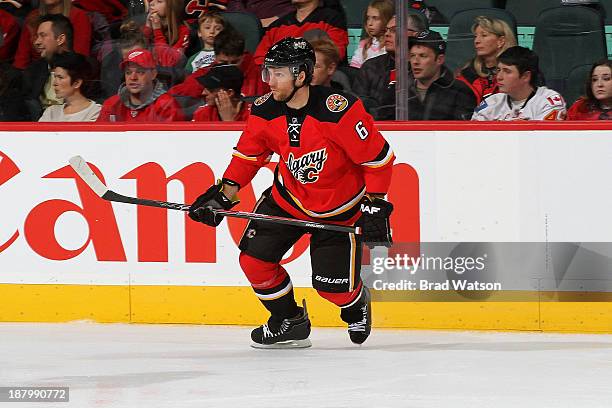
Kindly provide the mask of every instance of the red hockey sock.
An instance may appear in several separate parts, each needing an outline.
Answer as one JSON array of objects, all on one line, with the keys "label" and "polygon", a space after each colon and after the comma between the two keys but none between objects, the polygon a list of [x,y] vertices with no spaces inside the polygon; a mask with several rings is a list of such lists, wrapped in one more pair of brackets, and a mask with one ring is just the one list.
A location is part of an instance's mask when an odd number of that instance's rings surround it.
[{"label": "red hockey sock", "polygon": [[350,292],[337,293],[325,292],[318,290],[317,291],[320,296],[342,308],[349,306],[354,302],[359,295],[362,287],[362,283],[359,283],[358,287],[354,290]]},{"label": "red hockey sock", "polygon": [[292,284],[289,276],[284,268],[279,264],[260,260],[242,252],[239,258],[240,264],[256,295],[262,303],[271,313],[274,318],[280,320],[293,317],[300,312],[295,301]]}]

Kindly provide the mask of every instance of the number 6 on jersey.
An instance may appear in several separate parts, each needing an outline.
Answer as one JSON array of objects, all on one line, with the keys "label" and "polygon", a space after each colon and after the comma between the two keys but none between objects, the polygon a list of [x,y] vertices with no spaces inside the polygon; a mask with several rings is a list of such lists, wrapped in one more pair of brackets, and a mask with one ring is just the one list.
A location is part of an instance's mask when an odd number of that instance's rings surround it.
[{"label": "number 6 on jersey", "polygon": [[365,140],[369,135],[369,133],[365,126],[364,126],[362,121],[358,121],[355,126],[355,130],[357,134],[360,138],[361,140]]}]

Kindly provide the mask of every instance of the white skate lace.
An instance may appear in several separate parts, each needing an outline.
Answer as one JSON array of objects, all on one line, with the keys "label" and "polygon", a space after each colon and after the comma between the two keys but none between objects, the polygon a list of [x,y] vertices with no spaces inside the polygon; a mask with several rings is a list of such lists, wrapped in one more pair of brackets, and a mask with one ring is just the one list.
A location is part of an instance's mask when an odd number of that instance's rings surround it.
[{"label": "white skate lace", "polygon": [[362,320],[353,323],[349,323],[348,328],[349,331],[356,332],[364,332],[366,331],[367,321],[367,305],[365,305],[361,308],[363,315],[363,316]]},{"label": "white skate lace", "polygon": [[263,327],[263,337],[266,338],[271,338],[284,334],[289,327],[290,326],[287,320],[283,320],[283,321],[277,332],[275,332],[271,331],[268,325],[269,324],[264,324]]}]

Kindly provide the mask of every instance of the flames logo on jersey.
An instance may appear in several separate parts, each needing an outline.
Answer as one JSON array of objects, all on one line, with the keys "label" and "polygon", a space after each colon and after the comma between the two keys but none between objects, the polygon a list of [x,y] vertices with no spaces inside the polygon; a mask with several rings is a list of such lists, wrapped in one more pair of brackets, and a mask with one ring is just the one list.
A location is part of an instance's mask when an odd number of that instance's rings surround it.
[{"label": "flames logo on jersey", "polygon": [[291,152],[285,164],[296,180],[303,184],[312,183],[316,182],[319,177],[319,173],[323,170],[325,162],[327,159],[326,148],[307,153],[296,159]]},{"label": "flames logo on jersey", "polygon": [[332,112],[340,112],[347,108],[348,104],[348,100],[344,96],[337,94],[331,94],[326,100],[326,105],[328,109]]},{"label": "flames logo on jersey", "polygon": [[266,102],[272,94],[272,92],[270,92],[266,94],[261,96],[254,101],[254,105],[257,106],[259,106]]}]

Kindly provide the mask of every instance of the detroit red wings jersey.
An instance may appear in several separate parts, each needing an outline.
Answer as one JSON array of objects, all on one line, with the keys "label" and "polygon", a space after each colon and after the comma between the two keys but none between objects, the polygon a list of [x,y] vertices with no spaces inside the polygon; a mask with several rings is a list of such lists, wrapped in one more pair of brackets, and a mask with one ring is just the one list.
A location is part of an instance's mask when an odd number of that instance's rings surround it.
[{"label": "detroit red wings jersey", "polygon": [[358,203],[365,193],[386,193],[390,183],[394,154],[388,143],[373,125],[373,119],[365,110],[361,101],[354,97],[327,87],[311,86],[309,101],[305,107],[299,110],[289,109],[285,103],[275,101],[269,92],[254,102],[246,127],[235,149],[232,160],[224,175],[224,179],[235,182],[241,186],[248,184],[260,168],[268,163],[273,153],[280,155],[275,172],[272,196],[283,209],[298,218],[343,221],[354,220],[359,210]]}]

